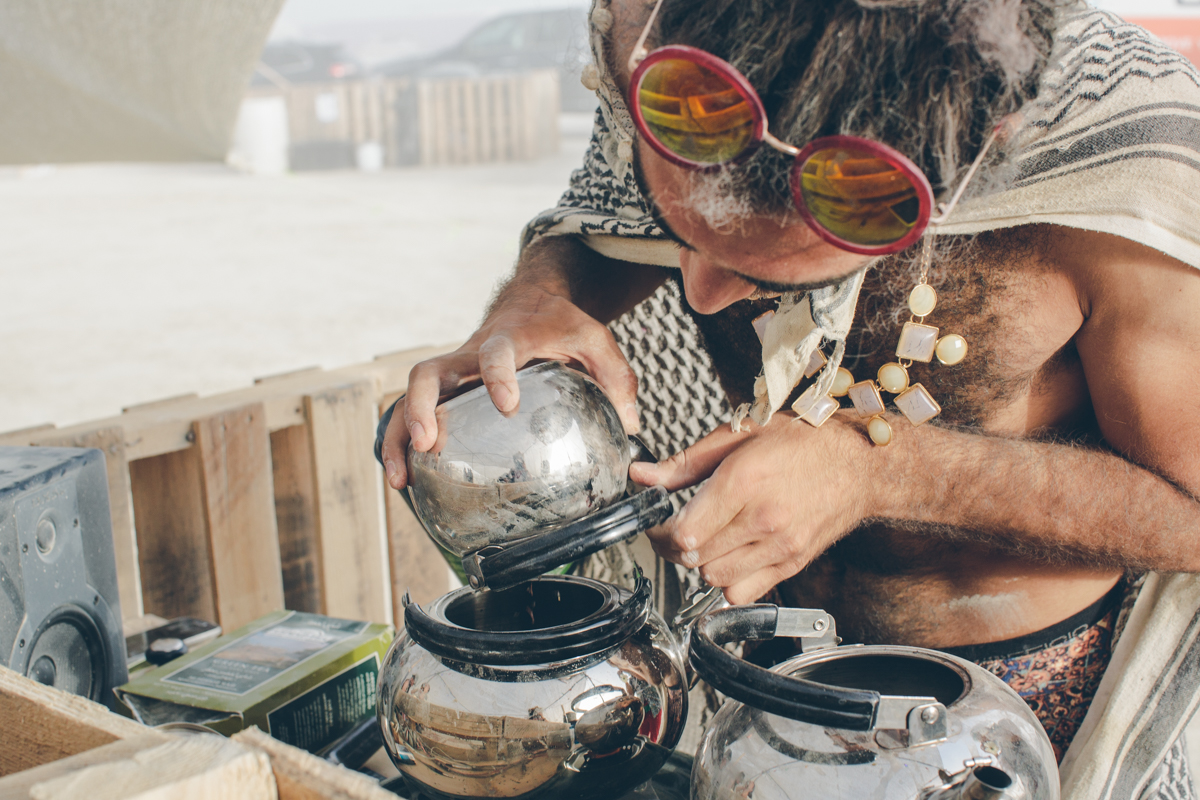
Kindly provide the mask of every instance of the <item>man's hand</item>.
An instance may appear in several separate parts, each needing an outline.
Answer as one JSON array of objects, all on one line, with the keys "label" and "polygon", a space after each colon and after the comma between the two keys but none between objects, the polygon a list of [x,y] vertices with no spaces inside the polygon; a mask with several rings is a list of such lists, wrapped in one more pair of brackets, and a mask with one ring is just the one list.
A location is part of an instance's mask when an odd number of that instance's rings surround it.
[{"label": "man's hand", "polygon": [[[434,411],[440,399],[482,379],[496,407],[505,414],[515,411],[520,401],[515,371],[534,360],[559,360],[584,369],[601,385],[620,415],[627,432],[639,430],[635,376],[604,322],[617,316],[653,291],[663,280],[660,269],[607,260],[568,237],[558,237],[525,255],[513,278],[498,295],[481,327],[462,347],[452,353],[420,363],[411,371],[405,399],[398,403],[384,438],[382,456],[390,487],[401,489],[407,484],[407,451],[410,440],[417,451],[428,451],[437,442],[438,428]],[[603,276],[605,283],[596,286],[597,276]]]},{"label": "man's hand", "polygon": [[688,449],[659,464],[637,463],[631,466],[630,476],[640,484],[661,485],[672,491],[708,480],[678,514],[648,534],[657,552],[666,559],[699,570],[709,584],[725,588],[725,596],[734,604],[751,602],[804,567],[874,511],[869,506],[871,480],[863,472],[872,469],[871,446],[859,427],[848,421],[849,413],[838,414],[819,430],[798,422],[791,413],[777,413],[767,426],[736,434],[725,425]]}]

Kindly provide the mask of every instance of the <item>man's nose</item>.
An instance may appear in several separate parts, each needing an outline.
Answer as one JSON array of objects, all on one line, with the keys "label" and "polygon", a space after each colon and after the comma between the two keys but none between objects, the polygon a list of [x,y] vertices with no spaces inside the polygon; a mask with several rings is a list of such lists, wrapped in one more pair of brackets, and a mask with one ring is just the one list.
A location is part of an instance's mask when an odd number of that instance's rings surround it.
[{"label": "man's nose", "polygon": [[750,296],[755,290],[755,286],[736,274],[708,262],[702,257],[690,250],[682,250],[680,259],[685,295],[690,306],[700,314],[712,314]]}]

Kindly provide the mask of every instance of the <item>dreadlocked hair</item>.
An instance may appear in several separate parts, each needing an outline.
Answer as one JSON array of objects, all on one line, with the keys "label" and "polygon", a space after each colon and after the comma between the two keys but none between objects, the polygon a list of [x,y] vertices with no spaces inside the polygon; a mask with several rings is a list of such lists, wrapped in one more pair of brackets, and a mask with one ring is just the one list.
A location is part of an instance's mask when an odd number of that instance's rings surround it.
[{"label": "dreadlocked hair", "polygon": [[[836,134],[856,135],[885,143],[914,160],[939,196],[954,186],[976,156],[986,137],[1001,120],[1034,97],[1051,49],[1057,8],[1068,0],[665,0],[653,33],[657,44],[687,44],[726,60],[749,80],[763,101],[771,131],[782,140],[798,146],[819,137]],[[697,177],[699,187],[726,195],[735,217],[750,207],[756,212],[783,216],[791,206],[789,174],[792,158],[763,146],[752,157],[713,176]],[[988,158],[994,180],[1004,156],[999,150]],[[987,175],[974,186],[976,193],[988,183]]]}]

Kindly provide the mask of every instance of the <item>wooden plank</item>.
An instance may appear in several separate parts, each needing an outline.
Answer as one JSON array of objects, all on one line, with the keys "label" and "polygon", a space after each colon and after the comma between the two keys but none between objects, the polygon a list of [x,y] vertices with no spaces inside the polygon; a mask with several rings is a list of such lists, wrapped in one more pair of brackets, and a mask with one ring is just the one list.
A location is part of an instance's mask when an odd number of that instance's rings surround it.
[{"label": "wooden plank", "polygon": [[97,448],[104,452],[105,459],[119,597],[122,616],[127,619],[139,618],[144,613],[137,541],[134,526],[130,476],[126,453],[124,429],[118,425],[86,432],[66,433],[52,430],[35,436],[32,443],[41,446]]},{"label": "wooden plank", "polygon": [[[104,428],[119,426],[125,430],[126,459],[130,462],[190,448],[193,440],[192,421],[252,402],[263,402],[266,407],[268,428],[272,431],[305,423],[303,396],[310,392],[352,381],[367,380],[374,383],[380,396],[386,392],[401,391],[406,387],[409,371],[417,362],[448,352],[458,346],[457,343],[419,348],[378,357],[374,361],[331,370],[297,374],[223,393],[78,424],[57,429],[61,436],[85,434]],[[11,443],[24,445],[29,443],[29,436],[22,433],[22,438]],[[0,441],[8,444],[11,434],[0,434]]]},{"label": "wooden plank", "polygon": [[208,544],[217,622],[226,630],[233,630],[263,615],[284,608],[278,533],[276,525],[270,442],[263,405],[257,402],[194,422],[196,453],[200,461]]},{"label": "wooden plank", "polygon": [[37,435],[56,430],[55,425],[48,423],[38,425],[14,430],[0,434],[0,445],[9,446],[24,446],[30,444]]},{"label": "wooden plank", "polygon": [[256,378],[254,380],[255,385],[288,379],[301,375],[310,376],[321,371],[322,368],[315,365]]},{"label": "wooden plank", "polygon": [[268,756],[278,789],[279,800],[396,800],[396,795],[381,788],[377,782],[363,775],[329,763],[304,751],[279,741],[254,726],[234,735],[233,741],[244,746],[257,749]]},{"label": "wooden plank", "polygon": [[49,779],[93,765],[107,763],[137,754],[166,740],[169,736],[147,728],[142,736],[117,740],[83,752],[10,774],[0,778],[0,800],[26,800],[32,787]]},{"label": "wooden plank", "polygon": [[178,395],[128,406],[122,408],[122,413],[134,413],[154,409],[162,408],[176,405],[182,402],[195,399],[199,396],[193,392]]},{"label": "wooden plank", "polygon": [[[403,619],[402,599],[406,591],[415,602],[423,604],[440,597],[451,589],[448,568],[441,554],[400,494],[388,486],[386,480],[382,485],[385,501],[393,617],[400,625]],[[400,395],[396,393],[385,396],[380,408],[380,413],[387,409]]]},{"label": "wooden plank", "polygon": [[511,75],[507,80],[506,97],[506,111],[509,129],[508,137],[511,156],[511,160],[516,161],[524,159],[522,126],[523,120],[520,101],[520,77]]},{"label": "wooden plank", "polygon": [[40,767],[32,775],[20,773],[0,782],[0,796],[23,800],[51,798],[62,800],[186,800],[218,797],[233,800],[275,800],[278,792],[268,756],[261,751],[243,746],[219,736],[176,734],[161,742],[150,741],[141,751],[129,752],[130,744],[110,746],[104,754],[90,753]]},{"label": "wooden plank", "polygon": [[217,619],[202,486],[202,468],[193,448],[134,461],[129,464],[144,606],[145,611],[170,619],[181,616],[190,616],[212,621]]},{"label": "wooden plank", "polygon": [[292,610],[324,614],[323,598],[311,437],[307,425],[298,425],[272,432],[271,437],[275,510],[278,530],[285,607]]},{"label": "wooden plank", "polygon": [[387,568],[386,541],[382,522],[381,471],[373,457],[374,430],[377,417],[377,400],[372,384],[361,381],[306,396],[305,407],[312,435],[313,467],[325,612],[331,616],[392,623],[392,613]]},{"label": "wooden plank", "polygon": [[385,126],[385,87],[383,81],[376,78],[367,85],[366,98],[367,102],[366,106],[367,110],[366,131],[368,140],[378,142],[382,147],[387,140]]},{"label": "wooden plank", "polygon": [[464,146],[464,162],[469,163],[478,163],[483,160],[481,149],[481,121],[478,111],[478,100],[480,84],[479,80],[461,81],[462,131]]},{"label": "wooden plank", "polygon": [[421,80],[416,83],[417,99],[417,121],[419,136],[419,156],[418,163],[424,167],[433,163],[435,142],[434,143],[433,90],[432,84],[428,81]]},{"label": "wooden plank", "polygon": [[145,726],[111,712],[100,704],[35,682],[4,667],[0,667],[0,729],[3,733],[3,743],[0,747],[0,775],[12,774],[119,740],[143,735],[148,731]]}]

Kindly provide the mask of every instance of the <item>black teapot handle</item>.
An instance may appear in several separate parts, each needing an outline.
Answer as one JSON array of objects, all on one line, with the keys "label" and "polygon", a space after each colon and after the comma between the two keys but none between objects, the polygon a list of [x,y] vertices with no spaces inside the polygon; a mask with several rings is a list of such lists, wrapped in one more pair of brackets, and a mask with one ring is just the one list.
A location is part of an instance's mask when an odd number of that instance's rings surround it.
[{"label": "black teapot handle", "polygon": [[767,640],[778,636],[803,636],[798,630],[779,630],[781,610],[777,606],[760,604],[729,607],[707,613],[696,621],[690,637],[689,654],[690,663],[697,674],[718,691],[745,704],[769,713],[816,725],[859,731],[870,731],[875,725],[881,697],[878,692],[837,687],[776,673],[750,663],[724,650],[722,644],[747,640]]},{"label": "black teapot handle", "polygon": [[673,513],[669,497],[664,487],[654,486],[627,497],[588,516],[565,525],[555,530],[520,540],[510,545],[487,547],[463,558],[463,565],[471,586],[476,589],[489,588],[499,590],[510,588],[547,572],[563,564],[568,564],[630,538],[666,520]]}]

